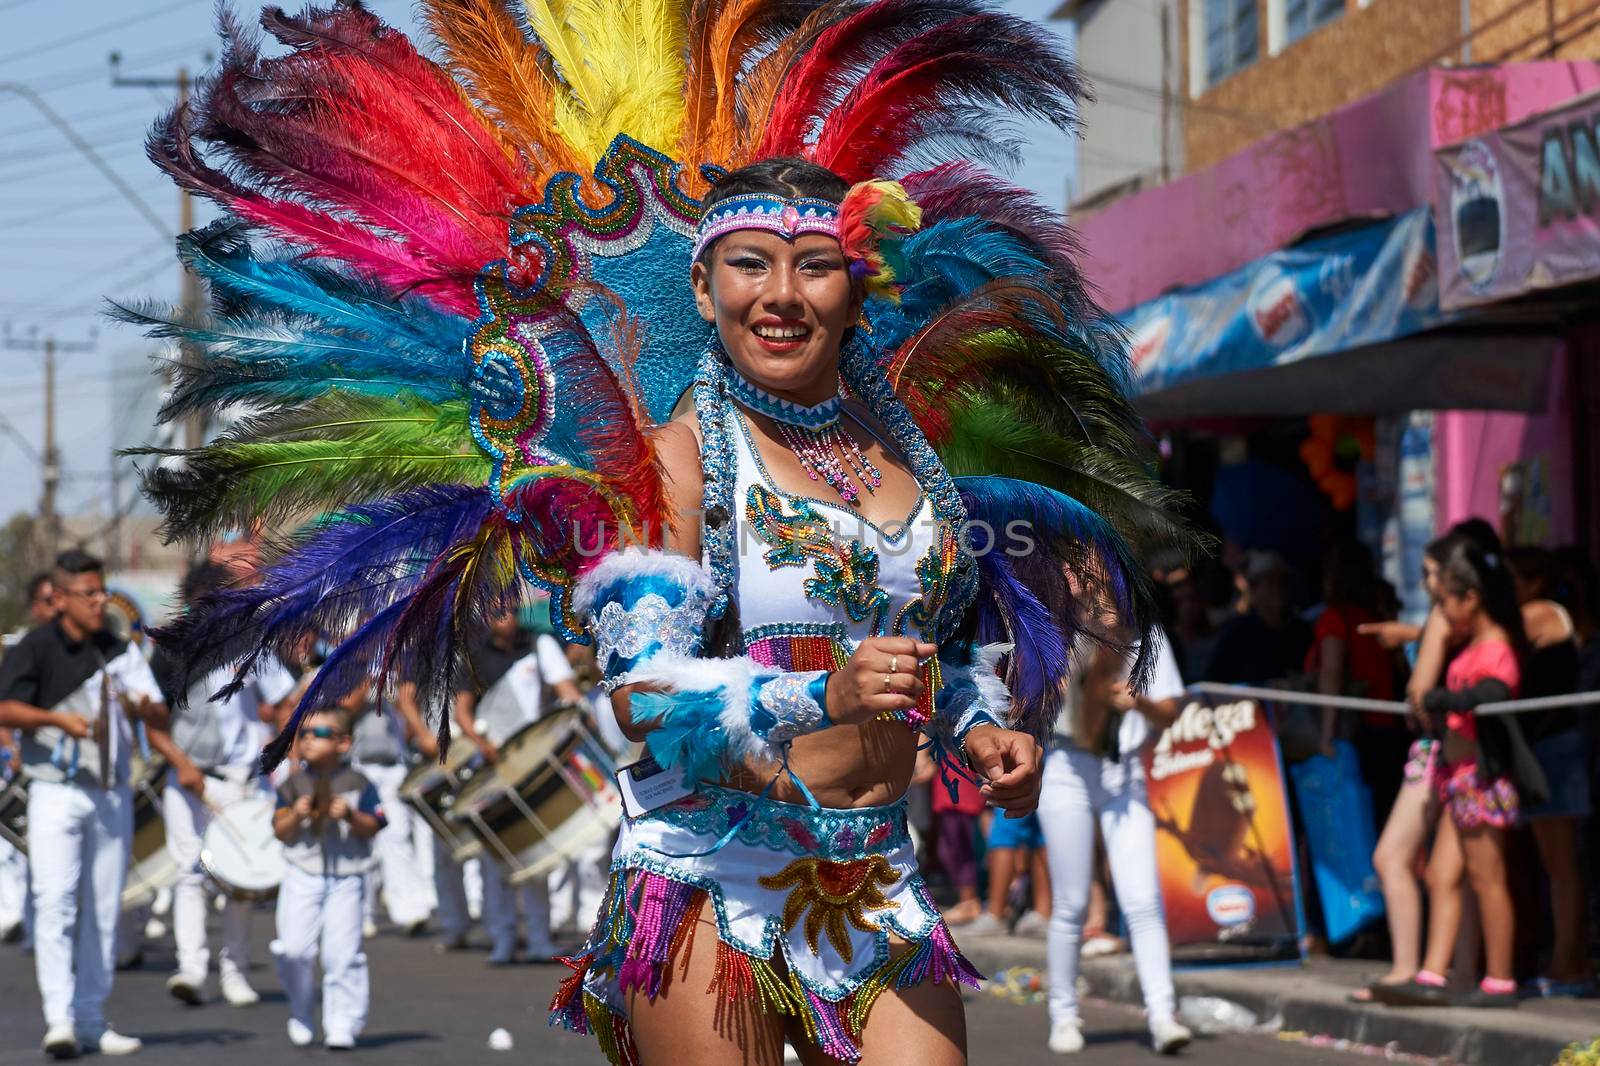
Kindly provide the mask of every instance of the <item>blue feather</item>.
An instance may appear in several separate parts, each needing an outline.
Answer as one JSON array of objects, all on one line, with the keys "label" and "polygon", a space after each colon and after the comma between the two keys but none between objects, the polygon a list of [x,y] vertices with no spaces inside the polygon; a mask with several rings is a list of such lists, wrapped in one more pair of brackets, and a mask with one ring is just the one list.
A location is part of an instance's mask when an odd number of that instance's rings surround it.
[{"label": "blue feather", "polygon": [[[972,522],[996,532],[996,542],[981,560],[985,592],[994,598],[991,615],[979,614],[980,631],[999,622],[1026,630],[1005,635],[1019,644],[1006,675],[1021,704],[1028,705],[1019,688],[1041,701],[1028,708],[1038,714],[1050,715],[1053,687],[1066,673],[1065,655],[1080,631],[1119,648],[1139,648],[1129,675],[1136,687],[1145,681],[1151,667],[1154,642],[1148,639],[1158,620],[1149,578],[1129,545],[1102,516],[1066,494],[1031,482],[996,475],[954,478]],[[1130,632],[1124,638],[1084,623],[1087,608],[1068,581],[1069,572],[1081,587],[1099,587],[1109,606]]]},{"label": "blue feather", "polygon": [[686,784],[692,785],[699,780],[716,781],[723,774],[722,754],[729,747],[720,721],[724,703],[722,691],[718,690],[667,693],[637,692],[630,698],[630,711],[635,723],[657,723],[646,737],[647,747],[658,763],[667,768],[681,768]]}]

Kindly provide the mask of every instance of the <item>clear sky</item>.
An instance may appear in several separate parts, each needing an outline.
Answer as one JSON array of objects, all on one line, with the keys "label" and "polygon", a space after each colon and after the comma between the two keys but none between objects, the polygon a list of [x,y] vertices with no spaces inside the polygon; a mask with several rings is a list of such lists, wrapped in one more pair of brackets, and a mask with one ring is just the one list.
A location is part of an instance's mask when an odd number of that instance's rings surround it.
[{"label": "clear sky", "polygon": [[[0,330],[16,341],[51,334],[66,344],[94,341],[92,348],[58,356],[57,437],[65,466],[59,508],[63,514],[109,512],[109,474],[112,449],[148,440],[160,383],[149,372],[150,342],[99,315],[105,297],[177,299],[179,274],[170,239],[177,228],[178,196],[174,186],[143,157],[143,137],[151,121],[173,103],[174,89],[112,87],[107,56],[120,51],[125,76],[173,77],[181,65],[193,73],[206,67],[215,44],[212,0],[0,0],[0,82],[19,82],[34,89],[79,132],[167,225],[164,237],[24,99],[0,92]],[[0,518],[38,506],[39,464],[13,437],[21,435],[37,453],[42,439],[43,382],[41,357],[37,352],[0,349]],[[1019,178],[1060,206],[1073,147],[1058,136],[1040,138]],[[415,30],[410,0],[368,0],[368,6],[392,24]],[[1058,5],[1059,0],[1012,0],[1012,9],[1035,18]],[[247,14],[257,7],[255,0],[238,0],[234,9]],[[197,204],[201,224],[210,216],[204,202]]]}]

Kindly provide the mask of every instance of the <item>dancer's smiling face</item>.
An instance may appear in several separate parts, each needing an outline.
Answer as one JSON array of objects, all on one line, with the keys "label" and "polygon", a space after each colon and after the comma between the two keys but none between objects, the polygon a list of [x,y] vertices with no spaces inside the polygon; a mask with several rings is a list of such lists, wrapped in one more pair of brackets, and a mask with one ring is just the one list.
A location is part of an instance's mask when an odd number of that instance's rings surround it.
[{"label": "dancer's smiling face", "polygon": [[768,391],[810,406],[836,394],[838,365],[844,335],[859,315],[862,299],[859,286],[853,284],[838,240],[823,234],[802,234],[792,241],[775,232],[742,229],[720,238],[692,269],[691,278],[700,315],[715,324],[733,365],[751,382]]}]

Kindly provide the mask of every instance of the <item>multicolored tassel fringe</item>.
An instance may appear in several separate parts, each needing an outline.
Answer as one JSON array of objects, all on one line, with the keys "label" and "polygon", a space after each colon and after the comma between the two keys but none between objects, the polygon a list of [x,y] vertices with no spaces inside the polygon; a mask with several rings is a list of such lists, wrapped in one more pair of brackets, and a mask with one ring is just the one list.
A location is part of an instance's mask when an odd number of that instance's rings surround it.
[{"label": "multicolored tassel fringe", "polygon": [[[626,1016],[583,988],[589,971],[616,972],[619,990],[641,989],[652,1001],[669,982],[672,961],[681,958],[686,972],[694,929],[707,892],[653,872],[619,871],[613,874],[596,928],[584,955],[561,960],[575,971],[562,983],[551,1004],[550,1024],[596,1038],[603,1053],[614,1065],[635,1066],[640,1061]],[[718,938],[715,968],[707,993],[719,999],[719,1010],[746,1002],[762,1013],[775,1013],[797,1019],[809,1041],[830,1056],[849,1063],[860,1060],[860,1038],[876,998],[891,988],[904,989],[928,980],[980,987],[981,975],[960,952],[941,921],[923,939],[891,959],[846,998],[836,1002],[825,999],[801,983],[794,970],[748,954]]]}]

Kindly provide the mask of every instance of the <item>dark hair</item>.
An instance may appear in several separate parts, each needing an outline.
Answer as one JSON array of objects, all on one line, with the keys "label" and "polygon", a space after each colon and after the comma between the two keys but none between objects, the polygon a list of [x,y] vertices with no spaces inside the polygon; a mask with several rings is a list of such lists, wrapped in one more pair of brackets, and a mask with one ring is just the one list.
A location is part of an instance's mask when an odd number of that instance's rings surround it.
[{"label": "dark hair", "polygon": [[47,572],[39,572],[30,577],[26,586],[26,598],[30,602],[37,596],[40,588],[44,585],[51,582],[51,575]]},{"label": "dark hair", "polygon": [[70,549],[60,553],[55,560],[55,570],[70,576],[87,573],[103,573],[104,568],[101,560],[83,551],[76,549]]},{"label": "dark hair", "polygon": [[332,704],[307,711],[298,729],[303,730],[309,727],[312,719],[316,717],[325,716],[334,718],[338,724],[340,732],[348,736],[351,732],[353,724],[351,713],[343,707]]},{"label": "dark hair", "polygon": [[1563,573],[1555,553],[1537,546],[1520,546],[1509,549],[1505,554],[1506,561],[1514,576],[1536,587],[1538,598],[1555,598]]},{"label": "dark hair", "polygon": [[[775,157],[756,162],[729,172],[717,179],[703,200],[703,206],[708,209],[721,201],[740,195],[753,194],[768,194],[790,198],[813,198],[839,204],[849,190],[849,183],[830,170],[815,163],[796,157]],[[709,246],[702,254],[702,261],[710,250]]]},{"label": "dark hair", "polygon": [[1341,541],[1333,544],[1328,550],[1323,562],[1326,587],[1326,598],[1329,604],[1345,604],[1371,609],[1376,606],[1376,594],[1374,564],[1370,548],[1357,541]]},{"label": "dark hair", "polygon": [[229,584],[232,578],[231,572],[224,566],[214,561],[208,560],[195,564],[185,576],[182,584],[181,595],[185,604],[192,605],[208,595]]},{"label": "dark hair", "polygon": [[1423,554],[1437,562],[1442,562],[1452,545],[1458,541],[1464,541],[1473,545],[1480,554],[1499,554],[1502,550],[1500,537],[1489,523],[1482,518],[1472,517],[1456,523],[1444,534],[1427,545]]},{"label": "dark hair", "polygon": [[1520,606],[1517,602],[1511,573],[1498,551],[1484,551],[1474,538],[1452,534],[1440,539],[1445,544],[1441,554],[1435,556],[1439,561],[1441,586],[1452,595],[1461,596],[1469,592],[1478,593],[1483,609],[1493,622],[1506,631],[1520,658],[1528,648]]}]

